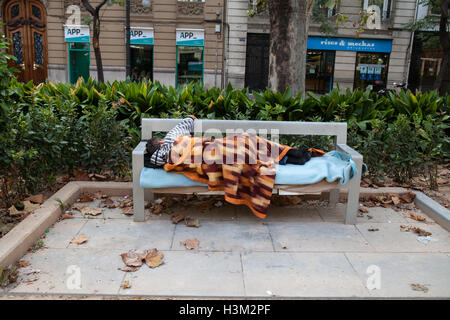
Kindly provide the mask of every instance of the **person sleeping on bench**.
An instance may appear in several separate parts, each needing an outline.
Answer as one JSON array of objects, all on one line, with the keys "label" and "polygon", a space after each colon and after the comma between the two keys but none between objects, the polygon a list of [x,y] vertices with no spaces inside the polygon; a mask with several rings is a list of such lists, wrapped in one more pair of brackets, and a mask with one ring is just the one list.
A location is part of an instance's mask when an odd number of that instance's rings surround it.
[{"label": "person sleeping on bench", "polygon": [[[148,141],[146,147],[146,153],[144,156],[144,166],[150,168],[162,168],[169,160],[169,156],[173,145],[180,136],[189,135],[194,129],[194,122],[197,118],[192,115],[185,118],[166,134],[165,139],[153,138]],[[279,164],[283,165],[288,164],[292,164],[303,165],[311,159],[312,155],[311,151],[305,148],[291,148],[281,160]]]}]

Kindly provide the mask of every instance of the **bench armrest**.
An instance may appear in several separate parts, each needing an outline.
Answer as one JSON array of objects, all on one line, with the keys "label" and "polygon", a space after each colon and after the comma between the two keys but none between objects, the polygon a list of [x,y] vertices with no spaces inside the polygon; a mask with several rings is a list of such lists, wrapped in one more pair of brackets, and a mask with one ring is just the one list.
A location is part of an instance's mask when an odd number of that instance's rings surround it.
[{"label": "bench armrest", "polygon": [[146,142],[140,142],[134,150],[133,149],[132,156],[132,161],[133,181],[133,185],[137,185],[138,187],[140,174],[144,166],[144,155],[146,151]]},{"label": "bench armrest", "polygon": [[357,160],[361,160],[362,162],[363,157],[362,155],[347,145],[345,144],[337,144],[336,147],[337,151],[339,151],[347,154],[351,156],[354,161],[357,162]]}]

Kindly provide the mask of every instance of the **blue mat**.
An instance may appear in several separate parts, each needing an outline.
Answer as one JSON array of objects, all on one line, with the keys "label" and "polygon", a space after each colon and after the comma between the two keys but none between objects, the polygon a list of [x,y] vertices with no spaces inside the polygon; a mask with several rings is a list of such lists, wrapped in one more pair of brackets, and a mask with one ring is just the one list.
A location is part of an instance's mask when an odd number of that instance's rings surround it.
[{"label": "blue mat", "polygon": [[[339,184],[345,184],[354,177],[357,173],[356,165],[349,155],[336,151],[331,151],[320,157],[315,157],[303,165],[295,165],[291,164],[283,165],[277,165],[277,170],[275,184],[282,185],[302,185],[318,183],[324,179],[328,182],[332,182],[339,180]],[[140,186],[143,188],[161,188],[180,187],[203,186],[207,186],[206,184],[194,181],[181,174],[173,173],[169,173],[162,169],[144,168],[141,173],[140,180]]]}]

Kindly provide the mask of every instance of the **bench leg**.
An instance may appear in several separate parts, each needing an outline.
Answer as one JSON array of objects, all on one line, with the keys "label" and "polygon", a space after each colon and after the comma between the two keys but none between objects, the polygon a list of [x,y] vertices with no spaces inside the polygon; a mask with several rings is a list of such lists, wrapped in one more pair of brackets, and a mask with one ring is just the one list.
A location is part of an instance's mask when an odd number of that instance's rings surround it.
[{"label": "bench leg", "polygon": [[339,201],[339,189],[331,189],[329,193],[329,206],[333,207],[337,206],[336,205]]},{"label": "bench leg", "polygon": [[358,172],[358,174],[350,181],[349,185],[348,194],[347,205],[346,209],[345,224],[356,224],[358,209],[359,211],[359,202],[360,186],[362,167],[362,159],[354,159]]},{"label": "bench leg", "polygon": [[134,221],[137,222],[141,222],[145,221],[145,214],[144,189],[139,187],[140,186],[133,186],[133,201]]}]

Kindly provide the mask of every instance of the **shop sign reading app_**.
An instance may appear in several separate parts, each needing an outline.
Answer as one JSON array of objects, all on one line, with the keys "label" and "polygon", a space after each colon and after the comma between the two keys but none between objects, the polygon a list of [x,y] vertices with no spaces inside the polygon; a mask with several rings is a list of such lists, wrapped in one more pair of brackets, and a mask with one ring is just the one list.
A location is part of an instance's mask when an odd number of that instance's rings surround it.
[{"label": "shop sign reading app_", "polygon": [[90,41],[90,30],[88,25],[64,25],[65,41],[65,42],[80,43],[89,43]]},{"label": "shop sign reading app_", "polygon": [[154,32],[153,28],[149,28],[131,27],[130,34],[130,44],[135,45],[153,45],[154,43]]},{"label": "shop sign reading app_", "polygon": [[194,29],[177,29],[176,32],[176,45],[185,46],[204,46],[204,30]]}]

